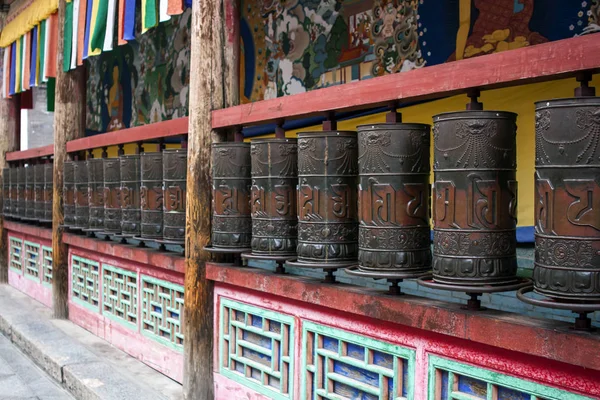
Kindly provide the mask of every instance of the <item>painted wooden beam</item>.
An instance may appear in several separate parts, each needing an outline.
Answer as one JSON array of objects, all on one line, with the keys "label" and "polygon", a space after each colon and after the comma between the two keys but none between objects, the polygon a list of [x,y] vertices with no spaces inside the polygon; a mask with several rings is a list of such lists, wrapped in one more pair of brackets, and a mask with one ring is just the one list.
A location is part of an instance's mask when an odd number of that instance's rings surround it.
[{"label": "painted wooden beam", "polygon": [[346,111],[387,105],[390,101],[425,100],[463,93],[472,88],[487,89],[517,85],[572,76],[580,71],[600,69],[600,41],[597,36],[592,34],[473,58],[426,67],[409,71],[312,91],[300,94],[246,104],[221,110],[213,110],[212,127],[218,129],[233,126],[245,126],[322,114],[328,111]]},{"label": "painted wooden beam", "polygon": [[6,161],[11,162],[25,160],[29,160],[42,157],[54,155],[54,145],[52,144],[50,145],[44,146],[21,151],[17,151],[6,153]]},{"label": "painted wooden beam", "polygon": [[50,229],[35,225],[25,224],[13,221],[9,221],[5,220],[3,223],[4,229],[16,232],[20,234],[27,235],[34,237],[48,240],[52,240],[52,230]]},{"label": "painted wooden beam", "polygon": [[105,133],[72,140],[67,143],[67,152],[71,153],[74,152],[123,144],[136,142],[140,142],[167,137],[178,136],[187,134],[188,130],[188,117],[184,117],[131,128],[123,129],[118,131]]},{"label": "painted wooden beam", "polygon": [[67,72],[63,71],[64,30],[66,13],[66,2],[62,0],[59,2],[58,23],[57,74],[55,91],[54,136],[53,192],[53,211],[52,234],[53,266],[53,309],[54,317],[60,319],[68,319],[68,250],[66,245],[63,241],[64,220],[63,207],[63,169],[67,156],[67,142],[76,138],[83,137],[85,132],[85,95],[86,91],[85,80],[85,66],[79,67],[75,70]]}]

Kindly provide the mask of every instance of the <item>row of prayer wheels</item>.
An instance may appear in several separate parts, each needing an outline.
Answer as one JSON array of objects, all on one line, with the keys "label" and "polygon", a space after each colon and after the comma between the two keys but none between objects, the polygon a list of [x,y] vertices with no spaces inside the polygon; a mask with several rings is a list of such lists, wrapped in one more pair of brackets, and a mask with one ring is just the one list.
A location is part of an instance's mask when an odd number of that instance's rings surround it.
[{"label": "row of prayer wheels", "polygon": [[184,245],[185,236],[185,212],[187,165],[187,151],[183,149],[169,149],[161,152],[145,153],[137,155],[123,155],[117,158],[102,158],[83,161],[67,161],[64,165],[64,220],[66,228],[124,238],[133,238],[145,241],[154,241],[164,244]]},{"label": "row of prayer wheels", "polygon": [[[502,111],[484,111],[477,106],[467,110],[433,116],[434,184],[430,185],[430,125],[397,122],[358,126],[357,131],[330,131],[299,133],[298,139],[280,138],[213,144],[213,225],[211,250],[218,253],[242,253],[242,258],[275,260],[282,265],[330,270],[344,268],[351,274],[396,282],[412,278],[426,286],[477,294],[530,287],[532,283],[517,277],[516,236],[517,215],[516,144],[516,114]],[[534,291],[559,303],[588,304],[586,310],[600,304],[600,99],[592,96],[536,102],[535,256]],[[433,243],[431,247],[430,219],[433,223]]]},{"label": "row of prayer wheels", "polygon": [[3,216],[10,218],[17,219],[27,222],[52,223],[53,175],[53,164],[47,163],[45,164],[37,164],[25,166],[7,168],[3,168]]}]

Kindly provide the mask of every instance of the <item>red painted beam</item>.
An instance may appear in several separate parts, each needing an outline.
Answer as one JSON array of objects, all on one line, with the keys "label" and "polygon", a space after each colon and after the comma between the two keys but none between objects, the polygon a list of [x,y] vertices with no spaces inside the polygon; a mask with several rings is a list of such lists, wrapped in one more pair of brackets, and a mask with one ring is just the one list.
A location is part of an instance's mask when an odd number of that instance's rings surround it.
[{"label": "red painted beam", "polygon": [[52,143],[51,145],[25,150],[6,153],[6,160],[9,162],[16,161],[33,159],[53,155],[54,151],[54,147]]},{"label": "red painted beam", "polygon": [[14,221],[4,220],[3,225],[5,229],[22,234],[40,238],[52,241],[52,229],[42,227],[34,225],[20,223]]},{"label": "red painted beam", "polygon": [[118,131],[95,135],[73,140],[67,143],[67,152],[73,152],[135,142],[140,142],[167,137],[183,135],[187,134],[188,130],[188,117],[184,117],[175,119],[136,127],[124,129]]},{"label": "red painted beam", "polygon": [[596,35],[588,35],[462,60],[345,84],[280,98],[266,100],[219,110],[212,111],[212,127],[215,129],[233,126],[244,126],[322,114],[328,111],[345,111],[387,105],[391,101],[432,99],[462,93],[472,88],[486,89],[516,85],[571,76],[580,71],[600,69],[600,38]]},{"label": "red painted beam", "polygon": [[372,289],[344,284],[329,285],[311,278],[275,275],[268,271],[212,264],[207,264],[207,279],[253,290],[347,313],[442,334],[483,344],[506,350],[514,351],[593,369],[600,371],[600,352],[589,350],[600,348],[600,335],[572,331],[567,323],[542,319],[494,310],[473,312],[460,309],[460,305],[412,296],[393,297]]}]

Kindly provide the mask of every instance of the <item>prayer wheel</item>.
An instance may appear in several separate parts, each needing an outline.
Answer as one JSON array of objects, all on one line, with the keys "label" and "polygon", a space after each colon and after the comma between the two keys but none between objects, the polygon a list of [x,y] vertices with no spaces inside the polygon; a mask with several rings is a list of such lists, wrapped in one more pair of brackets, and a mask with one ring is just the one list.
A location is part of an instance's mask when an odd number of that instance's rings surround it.
[{"label": "prayer wheel", "polygon": [[600,144],[600,97],[582,97],[577,98],[542,101],[536,103],[536,164],[535,187],[535,260],[533,275],[535,292],[560,301],[581,302],[600,302]]},{"label": "prayer wheel", "polygon": [[517,262],[516,257],[517,190],[516,171],[516,113],[472,110],[446,113],[434,116],[434,170],[435,174],[433,214],[434,225],[433,278],[435,282],[450,285],[471,286],[493,285],[502,286],[516,283]]},{"label": "prayer wheel", "polygon": [[163,151],[163,180],[164,184],[163,219],[164,228],[163,233],[163,240],[168,243],[177,244],[183,244],[185,240],[186,202],[187,170],[187,149],[172,149]]},{"label": "prayer wheel", "polygon": [[107,158],[103,160],[103,169],[104,187],[103,192],[104,208],[104,221],[103,232],[113,234],[121,234],[121,218],[120,195],[120,164],[118,158]]},{"label": "prayer wheel", "polygon": [[26,212],[26,167],[18,167],[17,192],[17,203],[16,218],[25,218]]},{"label": "prayer wheel", "polygon": [[74,179],[75,207],[75,227],[79,229],[87,229],[89,225],[89,206],[88,183],[88,165],[86,161],[73,161]]},{"label": "prayer wheel", "polygon": [[141,204],[141,238],[146,239],[161,240],[163,237],[163,161],[162,153],[157,152],[155,153],[142,153],[140,158],[141,170],[140,204]]},{"label": "prayer wheel", "polygon": [[75,187],[74,162],[70,161],[65,161],[63,169],[63,203],[64,225],[72,228],[77,226],[76,221],[76,196]]},{"label": "prayer wheel", "polygon": [[296,255],[297,239],[297,205],[296,186],[298,181],[297,176],[297,139],[260,139],[251,141],[251,173],[252,177],[251,196],[252,234],[251,246],[253,255],[287,256]]},{"label": "prayer wheel", "polygon": [[371,273],[374,278],[379,272],[389,278],[395,275],[401,278],[420,275],[428,271],[431,267],[430,226],[430,186],[429,182],[430,168],[430,126],[422,124],[396,123],[358,126],[359,203],[359,249],[358,256],[360,269]]},{"label": "prayer wheel", "polygon": [[30,165],[25,168],[25,213],[24,218],[27,220],[33,220],[35,217],[35,193],[34,189],[35,183],[35,179],[34,166]]},{"label": "prayer wheel", "polygon": [[18,189],[19,167],[11,167],[10,170],[10,217],[14,218],[18,217]]},{"label": "prayer wheel", "polygon": [[104,227],[104,188],[103,159],[99,158],[100,159],[90,159],[87,161],[88,165],[88,182],[89,204],[89,223],[88,227],[90,231],[101,231]]},{"label": "prayer wheel", "polygon": [[121,223],[121,229],[122,235],[129,236],[140,236],[141,232],[140,187],[140,155],[124,155],[119,157],[120,167],[120,187]]},{"label": "prayer wheel", "polygon": [[[44,178],[43,197],[43,207],[44,213],[42,219],[43,222],[52,222],[53,216],[52,208],[53,206],[53,164],[49,163],[45,163],[43,169]],[[65,193],[63,196],[63,201],[66,201],[67,194]],[[71,188],[71,195],[70,200],[73,201],[72,190]],[[63,173],[63,177],[65,176]]]},{"label": "prayer wheel", "polygon": [[40,221],[44,219],[44,164],[38,164],[33,167],[34,171],[34,216],[35,220]]},{"label": "prayer wheel", "polygon": [[250,203],[251,170],[250,143],[229,142],[227,143],[216,143],[212,145],[213,177],[213,184],[212,247],[217,249],[236,250],[248,249],[251,245],[251,233],[252,229]]},{"label": "prayer wheel", "polygon": [[295,266],[333,269],[356,264],[358,253],[357,188],[358,162],[357,133],[349,131],[304,132],[298,135],[298,230],[297,262],[287,264]]},{"label": "prayer wheel", "polygon": [[3,182],[3,215],[6,217],[10,216],[10,210],[11,206],[10,201],[10,168],[3,168],[2,174]]}]

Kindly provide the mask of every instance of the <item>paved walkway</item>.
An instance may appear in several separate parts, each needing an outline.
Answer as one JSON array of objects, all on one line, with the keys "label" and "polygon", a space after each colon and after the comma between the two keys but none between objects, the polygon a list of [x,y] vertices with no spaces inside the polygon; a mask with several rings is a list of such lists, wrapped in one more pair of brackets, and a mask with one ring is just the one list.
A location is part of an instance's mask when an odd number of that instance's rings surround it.
[{"label": "paved walkway", "polygon": [[69,400],[74,398],[61,388],[26,356],[17,349],[7,338],[0,334],[0,400],[23,400],[27,399],[52,400]]}]

